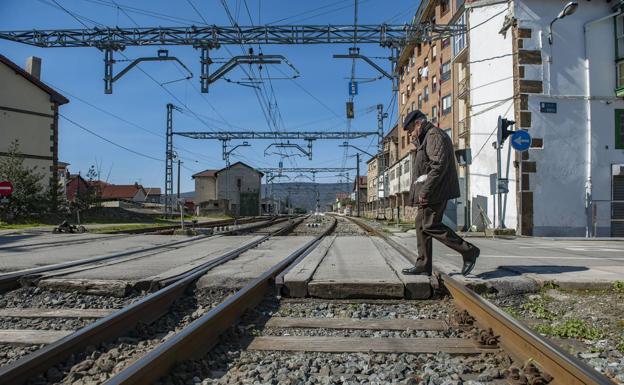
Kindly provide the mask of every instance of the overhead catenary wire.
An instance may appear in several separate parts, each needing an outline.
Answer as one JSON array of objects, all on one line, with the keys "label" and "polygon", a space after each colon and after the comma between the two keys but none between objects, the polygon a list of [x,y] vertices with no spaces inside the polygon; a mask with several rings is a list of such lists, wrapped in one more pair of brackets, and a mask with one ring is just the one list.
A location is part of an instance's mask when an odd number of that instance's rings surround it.
[{"label": "overhead catenary wire", "polygon": [[157,158],[140,152],[120,144],[109,139],[82,125],[67,117],[63,114],[59,113],[61,117],[75,126],[113,145],[124,150],[134,154],[142,157],[160,162],[164,162],[164,159]]}]

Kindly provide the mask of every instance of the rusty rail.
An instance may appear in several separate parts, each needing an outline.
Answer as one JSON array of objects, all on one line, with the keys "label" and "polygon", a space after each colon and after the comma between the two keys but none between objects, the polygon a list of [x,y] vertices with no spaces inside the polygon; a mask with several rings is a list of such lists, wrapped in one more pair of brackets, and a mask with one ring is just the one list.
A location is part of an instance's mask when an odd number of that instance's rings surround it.
[{"label": "rusty rail", "polygon": [[[500,336],[500,343],[503,349],[518,363],[523,365],[529,362],[537,363],[540,369],[554,378],[548,385],[614,385],[610,379],[596,371],[584,362],[570,355],[554,344],[545,339],[464,285],[446,274],[439,272],[434,272],[441,277],[442,282],[453,298],[458,307],[465,310],[474,317],[478,324],[483,328],[492,328],[495,334]],[[415,261],[417,256],[407,248],[401,245],[382,232],[369,225],[361,220],[349,217],[354,223],[382,238],[410,261]]]},{"label": "rusty rail", "polygon": [[165,375],[178,362],[194,358],[206,353],[217,344],[220,335],[235,323],[238,318],[248,309],[260,303],[272,285],[274,278],[296,260],[301,255],[316,245],[318,241],[331,232],[336,224],[336,220],[333,225],[324,233],[311,240],[259,277],[253,280],[236,293],[192,323],[180,332],[107,381],[104,385],[140,385],[153,383]]},{"label": "rusty rail", "polygon": [[[125,334],[140,322],[150,323],[166,313],[173,302],[184,294],[189,285],[213,268],[237,257],[244,252],[253,248],[273,236],[269,234],[249,242],[203,265],[198,269],[194,269],[191,273],[182,275],[177,281],[108,316],[93,323],[58,341],[44,347],[0,369],[0,385],[14,385],[23,384],[40,374],[44,373],[51,367],[67,359],[71,355],[82,351],[88,346],[112,340]],[[295,223],[288,223],[287,227],[293,227]]]}]

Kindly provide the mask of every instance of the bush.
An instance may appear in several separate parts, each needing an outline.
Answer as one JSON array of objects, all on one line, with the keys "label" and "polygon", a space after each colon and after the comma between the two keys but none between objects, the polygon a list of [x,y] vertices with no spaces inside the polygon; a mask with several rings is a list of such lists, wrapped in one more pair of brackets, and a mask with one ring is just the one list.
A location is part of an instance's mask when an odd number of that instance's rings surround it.
[{"label": "bush", "polygon": [[17,140],[14,140],[9,147],[7,155],[0,158],[0,179],[8,180],[12,182],[13,186],[13,193],[8,203],[0,205],[0,217],[6,222],[22,221],[46,211],[48,207],[49,201],[48,191],[42,187],[41,182],[45,176],[35,168],[29,168],[24,165],[24,159],[19,152],[19,144]]}]

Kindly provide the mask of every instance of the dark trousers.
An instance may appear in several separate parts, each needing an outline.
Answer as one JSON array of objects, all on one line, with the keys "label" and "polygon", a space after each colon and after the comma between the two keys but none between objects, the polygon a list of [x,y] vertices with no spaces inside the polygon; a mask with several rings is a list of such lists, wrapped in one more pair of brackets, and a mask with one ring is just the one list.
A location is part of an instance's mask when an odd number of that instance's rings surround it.
[{"label": "dark trousers", "polygon": [[431,272],[432,270],[432,239],[434,238],[450,248],[458,252],[463,256],[470,255],[474,249],[473,245],[465,241],[460,237],[451,229],[442,223],[443,214],[447,204],[447,200],[443,202],[436,203],[418,207],[415,221],[416,225],[418,256],[415,266],[424,268]]}]

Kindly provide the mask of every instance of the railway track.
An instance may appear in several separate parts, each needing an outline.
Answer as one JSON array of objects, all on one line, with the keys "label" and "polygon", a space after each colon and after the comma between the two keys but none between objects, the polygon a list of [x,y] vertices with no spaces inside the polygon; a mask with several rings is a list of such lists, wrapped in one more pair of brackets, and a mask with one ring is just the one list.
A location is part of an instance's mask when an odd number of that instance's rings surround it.
[{"label": "railway track", "polygon": [[214,234],[219,235],[230,235],[253,231],[257,231],[263,228],[278,225],[287,218],[273,218],[269,220],[260,222],[251,221],[251,224],[243,225],[232,227],[214,224],[215,231],[211,234],[205,234],[183,239],[145,247],[138,247],[130,249],[87,258],[70,260],[65,262],[49,264],[43,266],[4,273],[0,275],[0,293],[19,287],[23,281],[34,280],[43,275],[59,271],[65,271],[68,269],[84,269],[122,259],[135,258],[140,258],[154,254],[164,250],[183,247],[208,238]]},{"label": "railway track", "polygon": [[[76,367],[89,369],[94,375],[91,381],[102,381],[108,371],[114,371],[120,364],[134,359],[173,335],[179,330],[235,291],[215,288],[195,289],[192,284],[206,272],[231,260],[297,225],[299,221],[284,221],[270,234],[263,234],[238,247],[169,279],[164,288],[147,296],[124,299],[114,299],[112,304],[101,298],[100,305],[113,307],[108,309],[29,308],[11,309],[0,309],[0,327],[12,323],[22,325],[35,325],[40,330],[12,330],[21,338],[13,340],[14,344],[23,344],[22,353],[31,353],[16,362],[10,356],[6,344],[0,346],[0,360],[8,364],[0,370],[0,383],[10,384],[31,381],[57,382],[66,377],[72,379]],[[99,361],[95,362],[89,359],[95,351],[100,357]],[[6,330],[0,330],[0,338],[7,338]],[[40,373],[39,378],[32,373]],[[53,325],[64,325],[59,328]]]},{"label": "railway track", "polygon": [[[58,383],[62,380],[88,380],[104,384],[253,383],[287,384],[308,383],[404,383],[408,384],[439,383],[459,384],[468,379],[514,384],[613,384],[609,380],[578,360],[566,354],[448,276],[439,274],[441,285],[436,298],[426,301],[400,300],[343,300],[285,299],[275,295],[274,283],[291,265],[304,257],[338,226],[336,234],[351,234],[356,230],[343,218],[338,218],[322,232],[237,290],[212,289],[209,293],[199,293],[191,286],[206,270],[197,270],[171,284],[158,292],[139,300],[123,310],[107,317],[0,370],[0,384],[20,384],[28,381]],[[120,329],[139,322],[143,325],[138,333],[145,332],[138,340],[158,340],[144,345],[137,354],[129,357],[113,341],[119,341]],[[355,221],[361,231],[382,238],[408,259],[414,256],[380,232],[360,221]],[[89,364],[67,358],[80,356],[87,344],[106,347],[104,352],[93,351]],[[242,253],[239,249],[224,259],[230,261]],[[121,344],[132,345],[133,340],[122,340]],[[123,365],[115,365],[121,354]],[[440,295],[445,289],[451,296]]]}]

